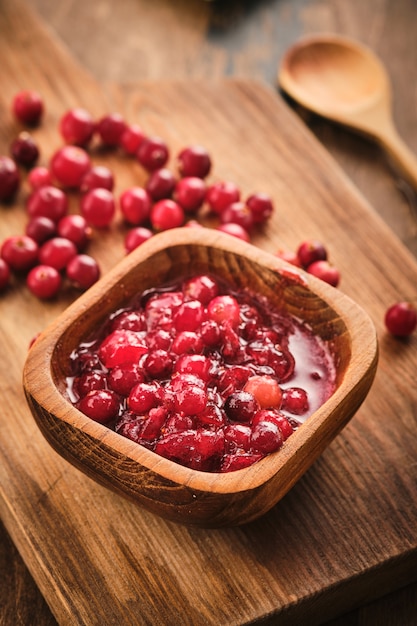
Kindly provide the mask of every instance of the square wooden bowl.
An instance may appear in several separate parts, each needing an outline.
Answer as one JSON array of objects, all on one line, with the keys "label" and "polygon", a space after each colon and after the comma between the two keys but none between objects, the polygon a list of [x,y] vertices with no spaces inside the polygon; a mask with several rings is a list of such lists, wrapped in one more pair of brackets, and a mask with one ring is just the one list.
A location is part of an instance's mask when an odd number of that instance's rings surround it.
[{"label": "square wooden bowl", "polygon": [[[131,253],[100,281],[75,301],[36,341],[30,350],[25,364],[23,381],[28,404],[39,427],[48,441],[62,456],[95,480],[163,517],[181,523],[212,527],[246,523],[265,513],[281,499],[311,465],[356,412],[369,391],[376,370],[378,349],[374,326],[366,313],[346,295],[316,278],[253,246],[214,230],[199,228],[180,228],[157,235]],[[73,406],[66,395],[66,378],[70,372],[70,355],[80,342],[91,336],[113,311],[128,304],[134,296],[149,288],[159,286],[196,273],[209,273],[218,276],[237,289],[246,287],[267,297],[272,307],[286,310],[309,323],[315,333],[327,343],[334,357],[337,372],[336,389],[332,396],[287,439],[281,449],[248,468],[221,474],[192,470],[162,457],[87,417]]]}]

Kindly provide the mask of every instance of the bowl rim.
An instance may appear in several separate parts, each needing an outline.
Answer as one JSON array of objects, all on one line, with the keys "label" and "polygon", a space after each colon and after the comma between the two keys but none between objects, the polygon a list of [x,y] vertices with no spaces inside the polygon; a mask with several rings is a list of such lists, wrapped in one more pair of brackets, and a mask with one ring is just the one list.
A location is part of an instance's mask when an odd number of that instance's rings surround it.
[{"label": "bowl rim", "polygon": [[[375,328],[368,314],[347,295],[301,269],[254,245],[209,228],[188,228],[182,227],[157,234],[122,259],[104,276],[87,291],[82,294],[39,335],[29,350],[23,370],[23,386],[27,398],[32,398],[57,419],[80,431],[132,461],[176,484],[201,491],[226,494],[255,489],[283,470],[291,456],[302,454],[306,446],[319,437],[324,424],[336,415],[339,405],[349,397],[367,373],[373,377],[378,357],[378,346]],[[348,366],[349,378],[345,375],[332,395],[288,438],[280,449],[248,467],[231,472],[219,473],[194,470],[167,459],[109,429],[106,425],[95,422],[76,409],[57,387],[53,377],[51,363],[56,347],[63,336],[88,308],[116,286],[123,277],[147,259],[167,248],[196,245],[220,249],[243,256],[301,285],[318,296],[342,318],[350,337],[351,352]],[[354,314],[361,321],[352,328],[348,322]],[[48,407],[45,406],[45,390],[47,391]]]}]

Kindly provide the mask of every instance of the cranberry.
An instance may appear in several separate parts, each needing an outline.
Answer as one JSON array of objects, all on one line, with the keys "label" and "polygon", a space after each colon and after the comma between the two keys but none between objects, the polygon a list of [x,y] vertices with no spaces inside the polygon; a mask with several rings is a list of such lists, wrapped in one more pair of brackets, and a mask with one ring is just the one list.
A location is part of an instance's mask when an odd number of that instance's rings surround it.
[{"label": "cranberry", "polygon": [[175,187],[175,183],[176,183],[174,175],[168,168],[161,168],[151,172],[151,173],[146,183],[146,189],[151,198],[156,201],[166,198],[170,198]]},{"label": "cranberry", "polygon": [[412,303],[405,301],[401,301],[392,305],[387,309],[384,320],[387,330],[392,334],[399,337],[407,337],[413,333],[417,325],[417,310]]},{"label": "cranberry", "polygon": [[41,299],[49,299],[55,296],[60,289],[62,280],[59,271],[48,265],[41,264],[36,266],[30,270],[27,276],[26,282],[29,289],[35,296]]},{"label": "cranberry", "polygon": [[89,371],[83,373],[75,378],[73,382],[73,391],[77,394],[78,398],[84,397],[86,395],[91,391],[106,388],[106,384],[107,380],[106,375],[103,371]]},{"label": "cranberry", "polygon": [[281,406],[282,398],[282,392],[280,386],[275,378],[267,375],[256,375],[249,378],[244,388],[245,391],[251,393],[256,399],[261,408],[278,408]]},{"label": "cranberry", "polygon": [[29,220],[26,226],[25,234],[35,240],[38,244],[42,244],[47,240],[56,235],[56,225],[54,221],[47,217],[41,216],[35,216]]},{"label": "cranberry", "polygon": [[130,224],[136,226],[144,224],[148,219],[150,215],[152,204],[152,200],[147,190],[141,187],[132,187],[123,192],[120,197],[120,210],[125,220]]},{"label": "cranberry", "polygon": [[203,342],[202,337],[195,332],[191,331],[183,331],[178,333],[172,343],[171,351],[178,355],[189,353],[200,353],[204,346]]},{"label": "cranberry", "polygon": [[217,230],[218,230],[232,236],[242,240],[242,241],[249,242],[250,238],[249,234],[246,229],[239,224],[234,223],[230,222],[231,223],[222,224],[218,226]]},{"label": "cranberry", "polygon": [[179,412],[185,415],[197,415],[201,413],[205,410],[207,402],[207,393],[205,389],[190,385],[186,385],[175,394],[175,409]]},{"label": "cranberry", "polygon": [[10,201],[19,188],[20,182],[20,174],[15,162],[10,158],[6,156],[0,156],[0,201]]},{"label": "cranberry", "polygon": [[13,141],[10,148],[11,154],[15,161],[20,165],[24,167],[32,167],[39,157],[39,150],[38,146],[32,137],[27,132],[22,132]]},{"label": "cranberry", "polygon": [[70,188],[79,188],[85,175],[91,167],[91,161],[89,156],[83,148],[77,146],[67,145],[56,151],[52,157],[50,164],[51,172],[58,182],[64,186]]},{"label": "cranberry", "polygon": [[333,287],[337,287],[340,281],[340,273],[338,269],[325,260],[320,260],[312,262],[307,266],[307,272],[319,278],[325,282],[333,286]]},{"label": "cranberry", "polygon": [[115,202],[113,194],[109,190],[101,188],[96,188],[91,190],[82,197],[80,204],[80,210],[82,215],[90,226],[98,228],[105,228],[109,226],[114,217],[116,209]]},{"label": "cranberry", "polygon": [[185,218],[183,208],[177,203],[170,199],[164,199],[155,203],[151,209],[150,218],[151,223],[154,229],[158,231],[162,231],[182,226]]},{"label": "cranberry", "polygon": [[126,252],[129,253],[138,247],[153,236],[153,232],[148,228],[137,226],[139,227],[132,228],[126,235],[124,240],[124,244]]},{"label": "cranberry", "polygon": [[65,142],[69,144],[73,144],[82,147],[86,147],[90,142],[94,134],[95,126],[93,119],[89,112],[82,108],[73,108],[65,113],[61,118],[59,124],[59,130]]},{"label": "cranberry", "polygon": [[0,257],[0,290],[4,290],[8,285],[10,280],[10,269],[8,265],[4,259]]},{"label": "cranberry", "polygon": [[[141,331],[146,330],[146,323],[143,314],[137,311],[121,311],[112,319],[111,330],[128,329],[126,330]],[[148,336],[149,339],[149,333]]]},{"label": "cranberry", "polygon": [[183,292],[187,299],[200,301],[202,304],[207,305],[210,301],[212,299],[218,295],[219,289],[217,282],[209,276],[205,275],[198,275],[200,276],[193,277],[184,281],[182,288]]},{"label": "cranberry", "polygon": [[259,421],[252,430],[251,439],[252,449],[265,455],[273,452],[277,450],[282,446],[283,442],[282,434],[278,425],[270,421]]},{"label": "cranberry", "polygon": [[183,302],[177,310],[173,318],[173,325],[177,331],[195,331],[205,319],[206,315],[205,309],[201,302],[197,300]]},{"label": "cranberry", "polygon": [[235,391],[243,388],[249,377],[251,372],[249,368],[241,365],[234,365],[221,372],[218,382],[219,389],[225,396]]},{"label": "cranberry", "polygon": [[240,309],[239,304],[234,296],[228,295],[218,295],[209,302],[207,309],[208,317],[219,324],[226,323],[230,324],[234,328],[238,326],[241,320],[240,317]]},{"label": "cranberry", "polygon": [[44,107],[42,97],[36,91],[30,90],[26,90],[18,93],[15,96],[12,103],[12,110],[17,119],[24,124],[32,126],[39,124],[44,111]]},{"label": "cranberry", "polygon": [[40,216],[47,217],[57,223],[63,216],[67,214],[68,208],[68,200],[66,194],[59,188],[52,186],[42,186],[34,191],[28,199],[27,204],[27,209],[28,213],[31,218]]},{"label": "cranberry", "polygon": [[86,219],[82,216],[78,214],[72,214],[64,216],[60,219],[57,225],[57,231],[59,236],[68,239],[74,243],[78,250],[83,250],[86,246],[91,236],[91,229],[87,223]]},{"label": "cranberry", "polygon": [[143,361],[143,367],[147,375],[152,378],[165,378],[170,375],[173,367],[173,361],[171,356],[166,350],[160,349],[156,349],[146,355]]},{"label": "cranberry", "polygon": [[59,271],[65,268],[71,259],[76,256],[77,252],[76,246],[68,239],[61,237],[53,237],[42,244],[41,248],[39,250],[39,261],[44,265],[48,265],[53,267]]},{"label": "cranberry", "polygon": [[208,381],[210,378],[212,364],[210,359],[203,355],[189,354],[179,356],[175,364],[174,370],[179,373],[184,374],[190,374],[204,381]]},{"label": "cranberry", "polygon": [[244,228],[246,232],[250,231],[253,227],[254,223],[253,214],[245,203],[239,201],[233,203],[229,205],[224,209],[220,215],[220,219],[222,224],[234,223]]},{"label": "cranberry", "polygon": [[97,282],[100,276],[100,269],[96,260],[88,254],[78,254],[69,261],[66,267],[66,274],[68,278],[77,288],[85,290],[92,286],[96,282]]},{"label": "cranberry", "polygon": [[11,236],[5,239],[1,248],[1,257],[6,262],[10,269],[17,271],[26,271],[33,267],[38,262],[39,249],[38,245],[34,239],[26,235],[17,235],[15,236]]},{"label": "cranberry", "polygon": [[109,147],[115,147],[120,145],[121,139],[126,129],[126,123],[124,119],[118,112],[106,115],[99,120],[97,124],[97,131],[102,143]]},{"label": "cranberry", "polygon": [[99,356],[105,367],[110,368],[118,365],[137,362],[148,350],[139,334],[135,331],[124,329],[120,329],[114,331],[104,339],[99,348]]},{"label": "cranberry", "polygon": [[169,157],[169,151],[167,145],[161,138],[154,136],[150,137],[147,137],[142,140],[137,151],[136,155],[139,162],[146,170],[150,172],[156,170],[165,166]]},{"label": "cranberry", "polygon": [[231,451],[234,451],[238,448],[248,452],[251,446],[251,433],[252,431],[250,426],[245,424],[233,423],[235,424],[230,424],[224,429],[225,435],[225,440],[227,448]]},{"label": "cranberry", "polygon": [[276,253],[276,256],[293,265],[297,267],[301,267],[301,263],[297,253],[293,251],[289,250],[278,249]]},{"label": "cranberry", "polygon": [[321,242],[317,240],[307,240],[300,244],[297,250],[297,255],[303,268],[306,268],[312,263],[316,261],[323,260],[327,260],[327,250]]},{"label": "cranberry", "polygon": [[249,453],[241,453],[237,453],[225,454],[222,460],[221,469],[220,471],[224,472],[228,472],[243,469],[252,465],[262,458],[263,454]]},{"label": "cranberry", "polygon": [[134,386],[140,382],[143,382],[144,378],[141,368],[138,363],[129,363],[116,366],[112,368],[107,377],[108,387],[120,395],[127,397]]},{"label": "cranberry", "polygon": [[117,396],[113,391],[104,389],[99,389],[91,391],[79,401],[77,406],[80,411],[95,421],[103,424],[107,423],[116,418],[119,408]]},{"label": "cranberry", "polygon": [[128,155],[132,156],[136,154],[138,150],[140,144],[145,136],[142,130],[138,125],[133,124],[131,125],[127,125],[120,138],[120,145]]},{"label": "cranberry", "polygon": [[215,183],[208,187],[206,194],[206,200],[211,210],[215,213],[220,215],[227,206],[240,200],[240,190],[234,183],[228,181]]},{"label": "cranberry", "polygon": [[82,178],[80,186],[80,191],[84,194],[95,188],[102,188],[113,192],[114,184],[114,177],[112,171],[105,166],[96,165],[91,167]]},{"label": "cranberry", "polygon": [[253,222],[256,224],[262,223],[269,219],[273,212],[273,204],[271,199],[268,195],[261,193],[256,193],[248,197],[246,204],[252,214]]},{"label": "cranberry", "polygon": [[278,411],[272,410],[260,409],[255,415],[253,419],[252,425],[253,429],[258,423],[263,422],[270,422],[278,426],[280,430],[283,441],[285,441],[294,431],[293,427],[286,416]]},{"label": "cranberry", "polygon": [[251,421],[255,413],[260,408],[257,400],[253,394],[243,390],[231,393],[226,399],[224,407],[227,415],[232,421],[242,422],[246,423]]},{"label": "cranberry", "polygon": [[49,169],[43,166],[37,166],[32,169],[27,176],[27,180],[32,190],[33,191],[41,187],[46,186],[52,186],[52,177],[51,173]]},{"label": "cranberry", "polygon": [[283,390],[282,397],[282,409],[287,411],[295,415],[302,415],[308,411],[309,407],[309,402],[307,393],[304,389],[297,387],[291,387]]},{"label": "cranberry", "polygon": [[138,414],[142,414],[147,413],[150,409],[159,405],[163,397],[163,391],[161,386],[156,380],[151,382],[138,382],[132,389],[128,398],[128,408]]},{"label": "cranberry", "polygon": [[[155,329],[157,330],[152,330],[147,333],[146,340],[147,345],[150,350],[156,350],[161,349],[166,351],[170,348],[172,341],[171,336],[169,332],[162,329]],[[144,328],[146,328],[146,323],[144,323]]]},{"label": "cranberry", "polygon": [[188,213],[195,213],[202,206],[205,199],[206,190],[206,186],[204,182],[201,178],[194,176],[189,176],[180,179],[175,185],[174,196],[175,201]]},{"label": "cranberry", "polygon": [[211,160],[210,156],[205,148],[196,144],[195,146],[186,147],[179,152],[177,159],[179,172],[182,177],[191,177],[189,176],[204,178],[208,175],[211,169]]}]

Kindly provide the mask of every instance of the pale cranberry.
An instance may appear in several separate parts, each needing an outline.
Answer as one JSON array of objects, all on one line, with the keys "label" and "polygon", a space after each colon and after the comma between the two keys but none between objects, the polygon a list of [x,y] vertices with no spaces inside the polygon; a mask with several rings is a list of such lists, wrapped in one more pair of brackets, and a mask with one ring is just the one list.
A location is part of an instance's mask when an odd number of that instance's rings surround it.
[{"label": "pale cranberry", "polygon": [[94,134],[95,126],[92,116],[87,110],[77,107],[66,112],[61,118],[59,124],[59,129],[63,138],[66,143],[86,147],[90,142]]},{"label": "pale cranberry", "polygon": [[300,244],[297,250],[297,254],[300,261],[302,267],[306,268],[312,263],[316,261],[323,260],[327,260],[327,251],[324,245],[320,241],[316,240],[307,240]]},{"label": "pale cranberry", "polygon": [[51,266],[59,271],[65,268],[71,259],[77,255],[77,249],[73,242],[63,237],[53,237],[44,243],[39,250],[39,260],[41,264]]},{"label": "pale cranberry", "polygon": [[147,190],[141,187],[132,187],[123,192],[120,197],[120,210],[125,220],[130,224],[136,226],[141,225],[149,219],[152,205],[152,200]]},{"label": "pale cranberry", "polygon": [[91,167],[91,161],[89,156],[83,148],[76,146],[66,145],[55,152],[50,161],[50,168],[53,175],[59,183],[65,187],[72,188],[79,188],[85,175]]},{"label": "pale cranberry", "polygon": [[8,285],[10,280],[10,269],[7,263],[4,259],[0,257],[0,290],[4,290]]},{"label": "pale cranberry", "polygon": [[256,411],[260,408],[257,400],[253,394],[247,391],[240,390],[230,394],[226,399],[224,409],[228,417],[233,421],[248,423],[251,421]]},{"label": "pale cranberry", "polygon": [[91,391],[79,401],[77,406],[80,411],[95,421],[101,423],[107,423],[116,418],[119,408],[117,396],[113,391],[104,389],[99,389]]},{"label": "pale cranberry", "polygon": [[0,156],[0,201],[10,201],[19,188],[20,182],[20,174],[15,162],[10,158],[6,156]]},{"label": "pale cranberry", "polygon": [[225,223],[227,224],[222,224],[217,227],[217,231],[218,230],[229,235],[237,238],[243,241],[248,242],[250,241],[250,236],[247,230],[240,225],[235,223]]},{"label": "pale cranberry", "polygon": [[139,162],[146,170],[150,172],[156,170],[165,166],[169,157],[169,151],[165,142],[161,138],[154,136],[143,138],[140,144],[136,155]]},{"label": "pale cranberry", "polygon": [[211,160],[210,156],[205,148],[196,144],[195,146],[186,147],[179,152],[177,159],[178,169],[182,177],[188,177],[193,176],[201,178],[205,178],[209,173],[211,169]]},{"label": "pale cranberry", "polygon": [[59,236],[68,239],[74,243],[78,250],[83,250],[88,243],[91,236],[91,229],[84,217],[78,214],[69,214],[60,219],[57,225],[57,232]]},{"label": "pale cranberry", "polygon": [[11,236],[5,239],[1,248],[1,256],[11,269],[17,271],[27,271],[37,263],[39,252],[39,247],[35,240],[26,235],[17,235],[15,236]]},{"label": "pale cranberry", "polygon": [[153,236],[153,232],[147,228],[138,226],[129,230],[125,237],[124,242],[126,253],[130,253],[131,252]]},{"label": "pale cranberry", "polygon": [[150,216],[150,220],[153,228],[158,231],[163,231],[181,226],[183,225],[185,217],[182,207],[174,201],[170,199],[164,199],[155,203],[151,209]]},{"label": "pale cranberry", "polygon": [[202,206],[205,199],[206,190],[206,186],[204,182],[201,178],[194,176],[188,176],[183,178],[182,178],[176,183],[174,193],[174,198],[182,207],[187,213],[195,213]]},{"label": "pale cranberry", "polygon": [[102,188],[113,192],[114,184],[114,177],[112,171],[105,166],[97,165],[90,168],[83,177],[80,186],[80,191],[84,194],[95,188]]},{"label": "pale cranberry", "polygon": [[44,106],[42,98],[38,92],[31,90],[26,90],[18,93],[15,96],[12,103],[12,110],[17,119],[24,124],[36,126],[40,121],[44,111]]},{"label": "pale cranberry", "polygon": [[68,200],[66,194],[59,188],[52,186],[42,186],[34,191],[29,197],[27,203],[27,209],[28,213],[31,218],[39,216],[47,217],[57,223],[63,216],[67,214],[68,208]]},{"label": "pale cranberry", "polygon": [[37,144],[31,136],[26,132],[22,132],[13,141],[10,148],[11,155],[16,162],[20,165],[27,168],[32,167],[39,157],[39,149]]},{"label": "pale cranberry", "polygon": [[232,203],[240,200],[240,190],[234,183],[227,181],[215,183],[208,187],[206,194],[206,200],[211,210],[217,214],[221,214],[224,209]]},{"label": "pale cranberry", "polygon": [[335,287],[337,287],[340,281],[340,273],[338,269],[325,260],[315,261],[307,266],[307,272],[319,278],[325,282]]},{"label": "pale cranberry", "polygon": [[273,377],[265,375],[256,375],[249,378],[245,385],[244,390],[252,394],[256,399],[261,408],[278,408],[281,406],[282,398],[282,392],[277,380]]},{"label": "pale cranberry", "polygon": [[99,120],[97,124],[97,131],[102,143],[109,147],[115,147],[119,145],[124,132],[126,129],[126,123],[124,119],[118,112],[106,115]]},{"label": "pale cranberry", "polygon": [[52,177],[51,173],[49,169],[43,166],[36,166],[28,173],[27,180],[32,190],[33,191],[41,187],[48,186],[52,186]]},{"label": "pale cranberry", "polygon": [[219,324],[226,323],[230,324],[232,327],[236,328],[239,324],[241,320],[240,315],[240,309],[239,304],[234,296],[228,295],[219,295],[212,299],[207,306],[208,317]]},{"label": "pale cranberry", "polygon": [[205,275],[198,275],[200,276],[193,277],[184,281],[182,288],[183,292],[187,299],[200,301],[204,305],[208,304],[212,299],[218,295],[219,288],[217,282],[209,276]]},{"label": "pale cranberry", "polygon": [[399,337],[407,337],[413,333],[417,325],[417,311],[415,307],[412,303],[405,301],[401,301],[392,305],[387,309],[384,320],[387,330],[392,334]]},{"label": "pale cranberry", "polygon": [[242,202],[238,201],[233,203],[229,205],[221,212],[220,217],[221,223],[224,224],[232,223],[237,224],[243,228],[248,232],[253,228],[254,222],[252,213],[246,204]]},{"label": "pale cranberry", "polygon": [[56,225],[54,221],[49,218],[42,216],[36,216],[31,218],[27,224],[25,230],[25,234],[35,240],[38,244],[42,244],[47,240],[56,235]]},{"label": "pale cranberry", "polygon": [[68,278],[77,288],[85,290],[92,286],[96,282],[97,282],[100,276],[100,269],[96,260],[89,255],[84,254],[80,254],[73,257],[66,266],[66,274]]},{"label": "pale cranberry", "polygon": [[309,407],[309,402],[307,393],[304,389],[297,387],[291,387],[283,390],[282,397],[282,409],[287,411],[295,415],[302,415],[308,411]]},{"label": "pale cranberry", "polygon": [[58,292],[61,286],[62,281],[61,276],[58,270],[48,265],[41,264],[36,266],[30,270],[27,276],[26,283],[30,291],[37,297],[41,299],[49,299],[55,296]]},{"label": "pale cranberry", "polygon": [[255,193],[248,197],[246,204],[252,213],[253,221],[256,224],[262,223],[269,219],[273,212],[273,204],[271,198],[267,194],[259,193]]},{"label": "pale cranberry", "polygon": [[90,226],[97,228],[105,228],[109,226],[115,215],[116,208],[113,194],[109,190],[101,188],[95,188],[86,193],[81,199],[80,206],[80,210],[82,215]]},{"label": "pale cranberry", "polygon": [[176,181],[173,173],[168,168],[161,168],[151,172],[151,173],[146,183],[146,189],[148,193],[155,202],[164,198],[170,198],[174,189]]},{"label": "pale cranberry", "polygon": [[253,450],[261,453],[265,455],[273,452],[279,449],[282,445],[283,441],[282,434],[278,426],[272,422],[268,421],[260,421],[254,428],[251,435],[251,442]]},{"label": "pale cranberry", "polygon": [[138,125],[132,124],[126,126],[120,138],[120,145],[127,154],[131,156],[135,155],[137,152],[140,144],[145,136],[141,128]]}]

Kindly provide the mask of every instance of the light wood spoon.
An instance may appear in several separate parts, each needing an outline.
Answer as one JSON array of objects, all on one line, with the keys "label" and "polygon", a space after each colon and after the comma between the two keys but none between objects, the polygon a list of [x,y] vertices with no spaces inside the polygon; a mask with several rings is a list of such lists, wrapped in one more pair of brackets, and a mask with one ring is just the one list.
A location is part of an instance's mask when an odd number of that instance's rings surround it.
[{"label": "light wood spoon", "polygon": [[369,136],[384,148],[409,182],[417,189],[417,159],[398,134],[393,121],[391,105],[392,97],[390,82],[386,71],[380,60],[365,46],[345,37],[331,34],[322,34],[304,38],[289,48],[282,61],[278,74],[278,80],[280,87],[303,106],[322,116],[347,126]]}]

